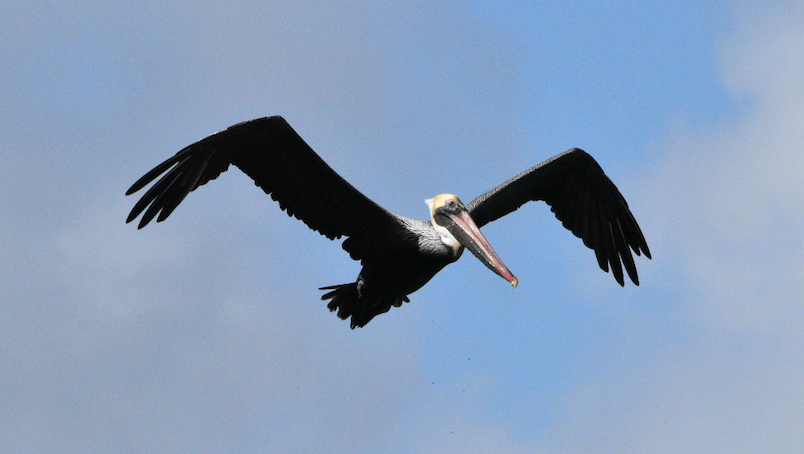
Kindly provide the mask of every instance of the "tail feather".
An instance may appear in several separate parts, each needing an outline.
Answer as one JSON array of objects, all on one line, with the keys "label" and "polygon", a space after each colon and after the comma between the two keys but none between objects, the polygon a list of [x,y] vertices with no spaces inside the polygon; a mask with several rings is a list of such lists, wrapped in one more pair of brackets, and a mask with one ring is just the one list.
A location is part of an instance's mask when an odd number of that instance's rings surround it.
[{"label": "tail feather", "polygon": [[400,307],[403,302],[409,302],[408,297],[381,297],[358,291],[358,282],[323,287],[319,290],[332,290],[321,297],[322,301],[331,300],[327,306],[330,311],[337,312],[338,317],[345,320],[351,317],[351,328],[362,327],[376,316],[389,311],[391,306]]}]

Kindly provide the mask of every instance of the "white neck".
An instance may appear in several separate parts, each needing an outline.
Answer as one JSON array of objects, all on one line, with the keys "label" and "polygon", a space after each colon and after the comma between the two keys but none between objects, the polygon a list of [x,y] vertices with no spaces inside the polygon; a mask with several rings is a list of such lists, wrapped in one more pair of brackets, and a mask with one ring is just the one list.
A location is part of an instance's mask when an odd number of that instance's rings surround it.
[{"label": "white neck", "polygon": [[458,240],[449,232],[449,230],[435,222],[433,214],[434,214],[433,205],[433,199],[426,199],[425,202],[428,206],[431,216],[431,222],[435,230],[439,235],[442,242],[443,243],[457,252],[462,246]]}]

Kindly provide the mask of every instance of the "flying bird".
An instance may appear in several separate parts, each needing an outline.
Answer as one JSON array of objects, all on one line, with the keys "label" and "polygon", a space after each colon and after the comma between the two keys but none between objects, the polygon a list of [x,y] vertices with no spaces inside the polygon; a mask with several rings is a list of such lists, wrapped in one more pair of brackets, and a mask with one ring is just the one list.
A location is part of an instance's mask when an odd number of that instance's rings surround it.
[{"label": "flying bird", "polygon": [[281,209],[330,239],[345,237],[342,246],[354,260],[360,260],[362,268],[355,282],[320,288],[329,291],[322,296],[329,309],[345,320],[351,317],[351,328],[363,327],[374,317],[410,301],[408,296],[423,286],[445,266],[456,261],[466,248],[493,271],[516,287],[518,282],[479,230],[483,226],[516,210],[528,201],[545,201],[562,224],[594,251],[600,268],[611,272],[618,283],[624,285],[623,267],[634,284],[639,285],[633,254],[651,257],[646,241],[623,196],[594,159],[581,149],[573,148],[527,170],[464,205],[456,195],[442,194],[426,201],[429,208],[429,220],[422,221],[395,215],[368,198],[340,176],[321,159],[281,116],[270,116],[240,123],[213,134],[183,149],[154,168],[133,184],[126,194],[131,195],[159,178],[134,206],[126,221],[130,222],[142,214],[138,228],[142,228],[155,218],[159,222],[165,220],[190,192],[216,178],[232,164],[252,178],[257,186],[279,203]]}]

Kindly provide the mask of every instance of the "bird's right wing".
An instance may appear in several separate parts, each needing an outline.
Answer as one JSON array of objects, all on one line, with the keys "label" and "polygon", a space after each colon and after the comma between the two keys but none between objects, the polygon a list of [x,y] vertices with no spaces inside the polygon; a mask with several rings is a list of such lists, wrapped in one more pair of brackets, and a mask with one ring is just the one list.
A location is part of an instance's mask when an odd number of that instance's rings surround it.
[{"label": "bird's right wing", "polygon": [[467,209],[478,226],[482,226],[514,211],[527,202],[542,200],[546,202],[565,227],[582,240],[586,246],[594,250],[600,267],[605,271],[611,270],[619,285],[624,285],[623,266],[634,283],[638,285],[638,276],[631,250],[639,256],[642,252],[650,259],[650,252],[644,237],[623,196],[594,159],[582,150],[575,148],[558,155],[518,175],[475,199],[467,205]]},{"label": "bird's right wing", "polygon": [[219,176],[232,163],[253,179],[255,183],[280,204],[281,209],[301,220],[308,226],[331,239],[349,237],[343,246],[354,259],[362,259],[394,246],[404,225],[400,218],[386,210],[361,193],[328,166],[280,116],[273,116],[244,122],[211,135],[185,148],[150,171],[132,185],[126,194],[130,195],[140,190],[162,175],[134,206],[126,222],[130,222],[143,213],[138,228],[142,228],[156,217],[158,222],[165,220],[190,192]]}]

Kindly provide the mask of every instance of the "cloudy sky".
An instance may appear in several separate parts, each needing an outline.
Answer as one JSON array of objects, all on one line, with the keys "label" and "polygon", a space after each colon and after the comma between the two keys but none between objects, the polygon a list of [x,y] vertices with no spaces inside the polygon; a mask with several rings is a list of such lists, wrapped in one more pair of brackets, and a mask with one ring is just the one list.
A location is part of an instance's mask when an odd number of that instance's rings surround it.
[{"label": "cloudy sky", "polygon": [[[0,444],[11,452],[116,452],[551,453],[735,453],[804,452],[804,2],[537,2],[314,2],[243,2],[28,2],[0,5],[0,147],[3,165],[0,174]],[[532,204],[483,230],[521,283],[515,290],[470,255],[444,270],[405,304],[356,331],[327,311],[317,287],[353,281],[360,268],[339,247],[284,214],[236,168],[189,197],[168,221],[139,231],[123,221],[135,200],[123,193],[141,174],[188,144],[235,122],[280,113],[333,168],[371,197],[398,214],[426,219],[425,198],[450,191],[468,200],[557,152],[577,146],[593,154],[620,188],[642,227],[655,259],[637,261],[642,285],[622,288],[598,268],[593,254],[556,222],[545,205]]]}]

